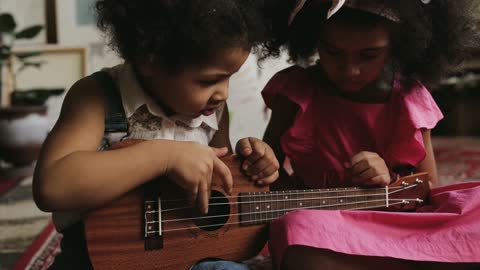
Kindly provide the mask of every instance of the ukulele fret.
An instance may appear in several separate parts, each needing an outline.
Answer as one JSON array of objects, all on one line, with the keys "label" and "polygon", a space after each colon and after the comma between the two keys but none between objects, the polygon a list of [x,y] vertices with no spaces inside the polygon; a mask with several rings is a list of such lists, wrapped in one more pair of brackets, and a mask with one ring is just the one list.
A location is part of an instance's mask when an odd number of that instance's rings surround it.
[{"label": "ukulele fret", "polygon": [[240,194],[239,195],[239,219],[240,225],[246,225],[244,226],[253,225],[251,222],[252,218],[252,203],[250,203],[250,193],[242,193]]},{"label": "ukulele fret", "polygon": [[273,205],[274,206],[272,210],[273,210],[273,216],[274,218],[278,218],[281,215],[279,211],[277,210],[279,209],[281,204],[280,201],[279,201],[282,195],[280,193],[282,192],[276,191],[274,193],[274,199],[275,201]]},{"label": "ukulele fret", "polygon": [[261,215],[260,216],[260,222],[266,221],[267,219],[267,215],[268,211],[267,206],[268,203],[266,199],[266,192],[262,193],[262,196],[260,196],[261,201],[260,206]]},{"label": "ukulele fret", "polygon": [[324,193],[322,197],[322,204],[321,209],[326,210],[336,210],[338,209],[336,203],[337,205],[337,198],[335,197],[336,193],[334,190],[335,189],[327,189],[327,192]]},{"label": "ukulele fret", "polygon": [[291,211],[298,209],[298,203],[299,205],[298,197],[298,193],[297,191],[293,191],[291,195],[290,196],[289,209],[293,210]]}]

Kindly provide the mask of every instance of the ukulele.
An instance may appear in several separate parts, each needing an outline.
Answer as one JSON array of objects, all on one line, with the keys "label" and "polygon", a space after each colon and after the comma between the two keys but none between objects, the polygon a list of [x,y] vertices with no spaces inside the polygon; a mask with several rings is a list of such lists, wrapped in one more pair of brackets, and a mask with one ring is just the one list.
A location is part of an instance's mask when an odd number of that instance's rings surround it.
[{"label": "ukulele", "polygon": [[[213,179],[212,184],[208,215],[203,215],[188,205],[183,190],[165,178],[156,179],[128,193],[111,203],[89,213],[85,219],[85,232],[90,259],[95,269],[187,269],[198,261],[208,257],[212,257],[238,261],[246,260],[257,255],[264,246],[267,239],[267,226],[269,222],[289,212],[302,209],[345,210],[363,210],[368,209],[394,211],[411,211],[423,205],[429,193],[428,173],[421,173],[401,178],[385,188],[345,188],[275,191],[269,191],[269,187],[259,187],[243,175],[240,169],[240,162],[233,156],[221,159],[230,168],[234,181],[234,187],[231,197],[224,193],[221,179]],[[120,142],[115,148],[125,147],[138,142],[138,140]]]}]

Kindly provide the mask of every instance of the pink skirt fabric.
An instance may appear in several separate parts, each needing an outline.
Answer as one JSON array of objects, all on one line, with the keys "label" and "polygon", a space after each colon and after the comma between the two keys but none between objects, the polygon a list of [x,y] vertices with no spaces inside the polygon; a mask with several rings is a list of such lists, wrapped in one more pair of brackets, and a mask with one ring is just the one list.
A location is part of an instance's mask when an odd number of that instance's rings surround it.
[{"label": "pink skirt fabric", "polygon": [[480,262],[480,182],[457,184],[431,190],[429,205],[419,208],[417,212],[409,213],[370,211],[331,210],[304,210],[292,212],[274,221],[270,228],[269,249],[275,263],[279,267],[283,255],[288,246],[295,245],[300,245],[326,249],[347,254],[388,257],[419,261],[456,262]]}]

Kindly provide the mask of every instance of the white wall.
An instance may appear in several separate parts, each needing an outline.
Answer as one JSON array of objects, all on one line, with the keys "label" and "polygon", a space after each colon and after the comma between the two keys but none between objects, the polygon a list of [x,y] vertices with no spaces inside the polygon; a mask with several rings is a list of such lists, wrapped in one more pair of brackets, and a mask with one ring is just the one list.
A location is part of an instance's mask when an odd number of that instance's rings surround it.
[{"label": "white wall", "polygon": [[257,59],[255,55],[251,55],[247,60],[238,73],[233,75],[230,81],[230,94],[228,102],[231,115],[231,124],[230,137],[233,148],[239,139],[246,137],[253,137],[262,138],[269,119],[270,114],[265,105],[261,96],[261,91],[271,77],[280,70],[288,66],[285,57],[275,60],[270,60],[263,62],[259,68],[257,63]]},{"label": "white wall", "polygon": [[[77,0],[56,0],[57,10],[57,23],[58,41],[61,46],[82,46],[87,48],[87,69],[87,74],[90,74],[99,70],[104,67],[113,66],[121,62],[121,59],[106,45],[106,41],[102,33],[97,28],[95,24],[84,25],[84,24],[79,25],[77,22],[76,3]],[[93,7],[90,8],[93,15]]]}]

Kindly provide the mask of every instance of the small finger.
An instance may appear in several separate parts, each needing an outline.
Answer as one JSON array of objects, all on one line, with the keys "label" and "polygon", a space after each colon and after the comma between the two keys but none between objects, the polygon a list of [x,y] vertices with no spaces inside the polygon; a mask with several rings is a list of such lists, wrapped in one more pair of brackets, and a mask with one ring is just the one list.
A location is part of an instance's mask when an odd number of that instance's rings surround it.
[{"label": "small finger", "polygon": [[355,184],[360,185],[362,186],[367,185],[366,182],[373,177],[376,176],[373,171],[373,169],[369,169],[360,174],[354,175],[352,182]]},{"label": "small finger", "polygon": [[211,148],[214,152],[217,157],[222,157],[228,154],[228,148],[226,147],[219,148],[211,147]]},{"label": "small finger", "polygon": [[207,182],[208,194],[208,198],[210,198],[211,192],[211,186],[213,179],[213,167],[212,170],[210,170],[207,174],[207,179],[206,177]]},{"label": "small finger", "polygon": [[200,182],[198,192],[198,207],[201,213],[206,214],[208,214],[208,205],[209,197],[208,184],[206,180]]},{"label": "small finger", "polygon": [[279,174],[278,170],[274,172],[274,173],[267,177],[261,179],[256,182],[257,184],[261,186],[264,185],[269,185],[276,181],[278,179],[279,175]]},{"label": "small finger", "polygon": [[351,158],[351,162],[352,166],[356,166],[354,165],[361,161],[367,159],[372,156],[376,154],[375,153],[364,151],[362,151],[355,155]]},{"label": "small finger", "polygon": [[267,176],[272,175],[277,172],[278,172],[280,168],[278,164],[274,164],[273,166],[268,167],[262,172],[264,176]]},{"label": "small finger", "polygon": [[389,175],[382,174],[374,177],[370,179],[369,183],[372,185],[376,186],[383,187],[387,186],[390,182],[391,180]]},{"label": "small finger", "polygon": [[252,143],[253,152],[245,159],[244,164],[242,168],[245,170],[249,170],[247,169],[254,164],[263,157],[264,157],[266,151],[266,147],[264,143],[261,141],[254,141],[250,142]]},{"label": "small finger", "polygon": [[248,168],[246,172],[250,175],[256,175],[261,172],[265,170],[268,167],[273,165],[273,161],[270,159],[266,158],[262,158]]},{"label": "small finger", "polygon": [[353,177],[354,176],[358,176],[362,174],[371,168],[367,160],[362,160],[356,163],[351,167]]},{"label": "small finger", "polygon": [[248,157],[252,152],[252,147],[248,138],[244,138],[239,141],[238,142],[235,149],[236,153],[244,157]]},{"label": "small finger", "polygon": [[253,175],[252,177],[252,181],[253,180],[261,179],[269,176],[273,174],[279,170],[279,167],[278,163],[273,163],[269,166],[268,166],[262,171],[254,175],[255,177],[256,175],[256,179],[253,179]]},{"label": "small finger", "polygon": [[371,168],[369,168],[358,175],[357,176],[364,181],[366,181],[373,178],[377,176],[378,174],[375,169],[370,167]]},{"label": "small finger", "polygon": [[218,158],[214,160],[214,162],[213,173],[219,177],[222,181],[224,185],[224,188],[227,193],[231,195],[231,194],[233,190],[233,180],[232,175],[230,169]]}]

